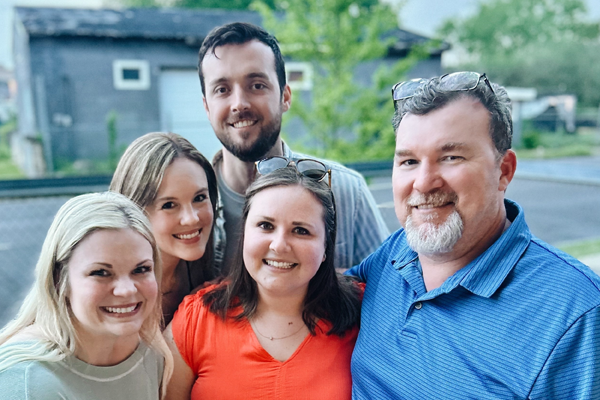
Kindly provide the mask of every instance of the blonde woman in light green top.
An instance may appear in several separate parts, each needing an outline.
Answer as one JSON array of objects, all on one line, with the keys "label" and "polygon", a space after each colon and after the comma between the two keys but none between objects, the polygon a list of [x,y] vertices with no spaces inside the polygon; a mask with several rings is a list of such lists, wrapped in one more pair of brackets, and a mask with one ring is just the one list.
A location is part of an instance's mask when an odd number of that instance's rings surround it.
[{"label": "blonde woman in light green top", "polygon": [[36,269],[36,279],[16,318],[0,331],[0,392],[4,399],[114,399],[141,400],[162,398],[172,370],[172,358],[160,332],[161,311],[160,302],[161,261],[147,218],[132,201],[121,195],[108,192],[79,196],[70,200],[59,210],[46,237]]}]

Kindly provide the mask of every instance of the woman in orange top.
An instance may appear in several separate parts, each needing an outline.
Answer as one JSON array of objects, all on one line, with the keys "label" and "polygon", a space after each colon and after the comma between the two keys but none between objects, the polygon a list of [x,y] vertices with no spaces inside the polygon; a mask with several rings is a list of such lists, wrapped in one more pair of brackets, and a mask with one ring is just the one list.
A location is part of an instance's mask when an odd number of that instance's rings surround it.
[{"label": "woman in orange top", "polygon": [[259,162],[257,171],[267,174],[258,178],[248,189],[243,214],[242,247],[224,282],[207,288],[185,298],[165,334],[175,360],[175,369],[168,387],[168,399],[351,399],[350,361],[357,334],[360,309],[360,289],[347,277],[337,276],[333,265],[335,236],[335,207],[331,189],[322,180],[328,172],[323,164],[312,160],[303,160],[290,165],[288,160],[277,157]]}]

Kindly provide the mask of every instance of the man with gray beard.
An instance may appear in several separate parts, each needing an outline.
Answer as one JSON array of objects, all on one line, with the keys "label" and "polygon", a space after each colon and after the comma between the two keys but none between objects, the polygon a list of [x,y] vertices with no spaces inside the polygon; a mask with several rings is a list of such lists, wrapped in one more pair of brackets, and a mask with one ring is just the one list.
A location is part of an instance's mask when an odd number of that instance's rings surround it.
[{"label": "man with gray beard", "polygon": [[367,283],[362,308],[361,328],[352,359],[353,399],[600,399],[600,278],[583,264],[532,235],[527,226],[522,208],[503,196],[516,171],[516,155],[511,149],[512,128],[510,101],[504,88],[490,83],[485,75],[473,72],[459,72],[432,79],[421,79],[399,83],[392,89],[395,108],[393,121],[396,137],[393,183],[395,212],[403,228],[394,233],[376,252],[347,272]]}]

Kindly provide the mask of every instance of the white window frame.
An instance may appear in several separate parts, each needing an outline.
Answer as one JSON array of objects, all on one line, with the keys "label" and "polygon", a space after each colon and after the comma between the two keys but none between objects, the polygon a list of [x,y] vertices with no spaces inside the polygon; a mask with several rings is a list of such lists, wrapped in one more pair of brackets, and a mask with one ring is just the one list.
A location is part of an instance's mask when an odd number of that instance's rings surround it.
[{"label": "white window frame", "polygon": [[[113,81],[115,89],[120,90],[148,90],[150,87],[150,71],[149,62],[145,60],[113,60]],[[139,79],[135,80],[127,80],[123,79],[123,69],[135,69],[139,70]]]},{"label": "white window frame", "polygon": [[[311,63],[305,62],[286,62],[285,66],[286,70],[286,80],[288,84],[292,90],[312,90],[313,86],[313,67]],[[291,72],[302,72],[303,79],[299,81],[295,81],[291,82],[289,78]]]}]

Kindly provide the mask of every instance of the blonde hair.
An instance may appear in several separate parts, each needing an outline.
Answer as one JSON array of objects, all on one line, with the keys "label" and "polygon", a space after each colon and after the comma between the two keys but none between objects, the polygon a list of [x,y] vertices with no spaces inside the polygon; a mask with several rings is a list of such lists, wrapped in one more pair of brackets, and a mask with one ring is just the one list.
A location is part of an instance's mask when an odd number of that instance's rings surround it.
[{"label": "blonde hair", "polygon": [[[140,207],[144,209],[155,201],[166,170],[176,158],[185,158],[197,163],[204,169],[207,179],[209,196],[215,217],[218,199],[217,180],[211,164],[188,140],[179,135],[174,133],[152,132],[141,136],[131,143],[121,158],[112,179],[109,190],[123,194],[132,200]],[[202,269],[204,278],[210,279],[214,277],[213,228],[206,246],[204,256],[200,260],[193,262],[192,267]],[[193,282],[192,286],[196,286],[204,282]]]},{"label": "blonde hair", "polygon": [[70,286],[68,276],[69,262],[73,252],[80,242],[95,231],[107,229],[132,229],[144,237],[152,246],[155,276],[158,284],[158,296],[153,311],[144,322],[140,330],[140,338],[165,358],[162,387],[163,397],[173,368],[172,356],[162,336],[160,328],[162,319],[160,286],[162,269],[159,253],[149,222],[144,214],[131,200],[117,193],[106,192],[82,195],[72,198],[61,207],[54,219],[43,244],[40,256],[36,266],[34,285],[26,297],[15,319],[6,325],[0,332],[0,346],[32,324],[36,328],[41,340],[33,343],[27,342],[18,343],[5,349],[0,348],[0,372],[19,362],[30,360],[50,362],[56,362],[74,354],[77,346],[77,333],[67,298]]}]

